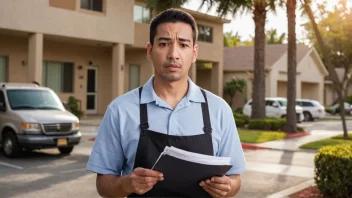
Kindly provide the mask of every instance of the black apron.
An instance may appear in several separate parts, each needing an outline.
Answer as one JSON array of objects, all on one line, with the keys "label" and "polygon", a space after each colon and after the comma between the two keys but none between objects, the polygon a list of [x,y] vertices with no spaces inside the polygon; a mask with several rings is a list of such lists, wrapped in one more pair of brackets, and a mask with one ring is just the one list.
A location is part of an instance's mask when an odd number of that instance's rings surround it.
[{"label": "black apron", "polygon": [[[212,132],[208,107],[207,98],[204,90],[200,89],[205,99],[205,103],[201,103],[203,117],[204,127],[204,134],[188,136],[179,136],[169,135],[149,130],[147,106],[147,104],[140,104],[140,137],[139,141],[134,165],[134,169],[138,167],[146,168],[151,169],[157,159],[166,146],[174,146],[174,147],[192,152],[209,155],[213,155]],[[163,188],[159,188],[157,183],[151,190],[142,195],[132,194],[127,197],[186,197],[188,196]],[[141,95],[143,87],[139,87],[139,99],[141,99]]]}]

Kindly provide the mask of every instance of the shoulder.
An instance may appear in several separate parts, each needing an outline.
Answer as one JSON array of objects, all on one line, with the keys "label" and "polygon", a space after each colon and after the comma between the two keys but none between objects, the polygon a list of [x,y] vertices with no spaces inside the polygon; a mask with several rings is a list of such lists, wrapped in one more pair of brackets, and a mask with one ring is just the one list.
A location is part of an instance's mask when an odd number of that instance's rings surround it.
[{"label": "shoulder", "polygon": [[[107,108],[107,111],[112,111],[117,113],[121,113],[118,111],[123,111],[133,107],[139,105],[139,88],[137,88],[117,97],[111,101]],[[116,112],[117,111],[119,112]]]},{"label": "shoulder", "polygon": [[219,110],[223,112],[232,112],[231,108],[230,107],[226,101],[222,98],[220,96],[216,95],[213,93],[207,90],[203,89],[205,91],[208,102],[208,105],[210,109]]}]

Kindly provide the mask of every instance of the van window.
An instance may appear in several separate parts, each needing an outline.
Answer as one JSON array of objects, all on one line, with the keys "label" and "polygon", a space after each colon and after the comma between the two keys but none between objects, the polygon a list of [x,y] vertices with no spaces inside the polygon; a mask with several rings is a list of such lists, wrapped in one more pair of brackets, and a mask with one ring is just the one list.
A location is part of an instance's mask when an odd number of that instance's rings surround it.
[{"label": "van window", "polygon": [[50,110],[54,109],[63,110],[63,106],[59,99],[51,92],[47,90],[30,90],[18,89],[14,89],[12,90],[8,90],[7,92],[9,103],[12,109],[15,110],[26,110],[39,109]]}]

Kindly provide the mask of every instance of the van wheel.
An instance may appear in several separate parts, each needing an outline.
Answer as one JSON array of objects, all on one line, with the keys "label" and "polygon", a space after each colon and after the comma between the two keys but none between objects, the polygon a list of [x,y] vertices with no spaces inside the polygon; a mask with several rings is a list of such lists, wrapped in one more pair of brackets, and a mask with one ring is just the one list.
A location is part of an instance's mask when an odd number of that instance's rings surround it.
[{"label": "van wheel", "polygon": [[59,147],[58,150],[59,150],[61,154],[70,154],[72,151],[74,147]]},{"label": "van wheel", "polygon": [[22,149],[18,142],[16,135],[12,132],[7,132],[6,134],[5,132],[3,143],[3,150],[6,157],[12,158],[19,157],[21,153]]}]

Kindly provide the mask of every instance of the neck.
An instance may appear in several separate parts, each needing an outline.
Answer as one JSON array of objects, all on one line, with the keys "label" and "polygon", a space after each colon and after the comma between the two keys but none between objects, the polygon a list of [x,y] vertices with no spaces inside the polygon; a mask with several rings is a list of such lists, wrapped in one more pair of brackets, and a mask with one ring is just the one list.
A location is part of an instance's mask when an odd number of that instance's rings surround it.
[{"label": "neck", "polygon": [[155,75],[153,83],[154,88],[156,95],[163,99],[173,110],[177,105],[187,93],[188,89],[188,81],[187,77],[184,78],[178,81],[172,82],[165,81]]}]

